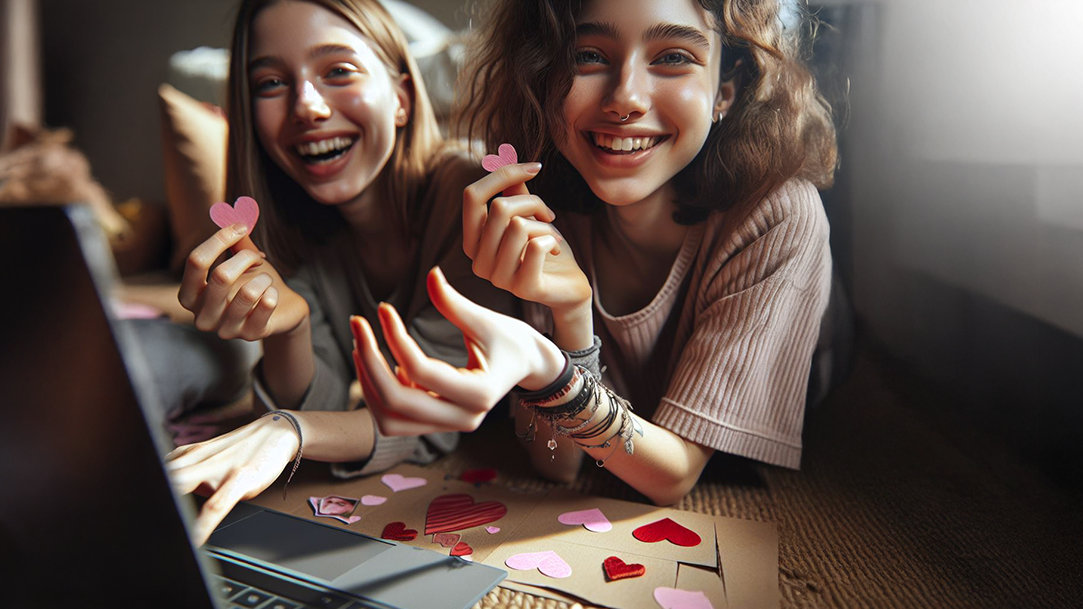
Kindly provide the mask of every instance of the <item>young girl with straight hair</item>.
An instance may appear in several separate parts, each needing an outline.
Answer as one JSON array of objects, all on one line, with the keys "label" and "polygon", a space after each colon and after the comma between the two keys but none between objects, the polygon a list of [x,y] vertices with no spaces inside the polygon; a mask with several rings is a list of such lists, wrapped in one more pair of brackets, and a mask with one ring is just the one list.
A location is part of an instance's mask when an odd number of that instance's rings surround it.
[{"label": "young girl with straight hair", "polygon": [[218,438],[177,449],[166,460],[177,487],[184,493],[203,487],[213,492],[197,522],[196,539],[201,542],[239,499],[251,498],[271,484],[289,462],[305,457],[336,462],[339,475],[376,472],[403,461],[426,463],[455,447],[458,434],[439,432],[391,437],[378,434],[369,411],[349,396],[354,374],[350,314],[376,318],[377,302],[389,302],[404,312],[411,335],[433,356],[466,363],[461,333],[433,310],[425,291],[425,272],[435,264],[448,269],[458,287],[494,308],[506,309],[511,297],[474,276],[462,251],[460,192],[482,173],[479,166],[444,143],[417,68],[400,30],[378,0],[244,0],[239,9],[231,48],[227,190],[232,197],[251,196],[261,205],[254,245],[242,223],[224,228],[190,253],[178,299],[195,314],[196,327],[222,336],[262,342],[263,356],[253,372],[257,402],[273,413]]},{"label": "young girl with straight hair", "polygon": [[817,190],[831,185],[836,164],[835,134],[828,107],[803,63],[799,31],[785,27],[778,0],[539,0],[488,3],[463,90],[462,130],[493,150],[506,141],[532,162],[508,164],[466,188],[463,206],[464,247],[476,273],[528,302],[524,324],[487,310],[450,288],[436,270],[429,277],[433,303],[468,336],[473,358],[465,370],[426,356],[408,336],[393,306],[380,308],[381,328],[400,369],[392,375],[365,320],[354,323],[360,381],[383,433],[473,428],[504,392],[516,388],[517,430],[541,473],[564,481],[576,476],[583,453],[659,504],[675,503],[691,489],[712,453],[720,451],[787,467],[798,468],[810,362],[830,290],[832,270],[826,217]]}]

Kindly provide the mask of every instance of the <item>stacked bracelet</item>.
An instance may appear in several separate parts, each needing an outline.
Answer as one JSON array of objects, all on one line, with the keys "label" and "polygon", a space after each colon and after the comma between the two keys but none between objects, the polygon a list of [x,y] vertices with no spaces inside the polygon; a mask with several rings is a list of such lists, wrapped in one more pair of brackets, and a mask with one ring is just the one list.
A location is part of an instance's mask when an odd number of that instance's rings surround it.
[{"label": "stacked bracelet", "polygon": [[303,437],[300,424],[292,413],[282,410],[272,410],[261,416],[260,418],[273,415],[272,420],[277,421],[280,417],[288,421],[294,429],[298,438],[298,449],[291,469],[283,489],[283,499],[286,499],[286,490],[291,480],[298,468],[302,458],[303,444]]}]

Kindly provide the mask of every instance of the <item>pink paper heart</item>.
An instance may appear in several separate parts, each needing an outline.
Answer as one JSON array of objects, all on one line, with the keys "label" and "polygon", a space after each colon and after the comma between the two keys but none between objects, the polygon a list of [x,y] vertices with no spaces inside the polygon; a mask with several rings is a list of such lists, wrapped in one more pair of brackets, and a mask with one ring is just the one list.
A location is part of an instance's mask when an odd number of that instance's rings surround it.
[{"label": "pink paper heart", "polygon": [[449,548],[454,547],[461,539],[461,535],[453,533],[438,533],[433,536],[433,541],[444,547]]},{"label": "pink paper heart", "polygon": [[240,196],[232,206],[225,202],[216,203],[209,209],[210,217],[221,229],[237,223],[245,224],[251,233],[259,217],[259,208],[257,202],[250,197]]},{"label": "pink paper heart", "polygon": [[399,474],[386,474],[381,477],[381,481],[387,486],[395,492],[416,488],[428,484],[426,479],[418,477],[405,477]]},{"label": "pink paper heart", "polygon": [[558,517],[558,521],[567,525],[582,525],[588,530],[595,532],[606,532],[612,529],[612,524],[597,507],[591,509],[561,513]]},{"label": "pink paper heart", "polygon": [[482,167],[487,171],[492,172],[506,165],[518,163],[517,153],[514,147],[508,143],[504,143],[499,146],[497,155],[490,154],[485,156],[482,161]]},{"label": "pink paper heart", "polygon": [[371,506],[380,505],[386,502],[387,498],[382,496],[372,495],[364,495],[360,501],[362,505]]},{"label": "pink paper heart", "polygon": [[536,568],[544,575],[554,578],[567,578],[573,573],[571,568],[555,551],[541,551],[543,552],[522,553],[511,556],[505,560],[505,564],[510,568],[518,570],[528,570]]},{"label": "pink paper heart", "polygon": [[654,598],[663,609],[713,609],[713,605],[702,591],[691,591],[673,588],[659,587],[654,590]]},{"label": "pink paper heart", "polygon": [[488,526],[484,529],[490,534],[493,534],[497,533],[501,530],[500,527],[494,526]]}]

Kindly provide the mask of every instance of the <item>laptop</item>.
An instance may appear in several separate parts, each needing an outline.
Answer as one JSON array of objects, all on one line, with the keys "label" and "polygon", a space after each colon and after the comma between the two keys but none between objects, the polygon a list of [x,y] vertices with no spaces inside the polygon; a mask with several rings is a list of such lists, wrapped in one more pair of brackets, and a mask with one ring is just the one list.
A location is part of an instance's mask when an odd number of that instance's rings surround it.
[{"label": "laptop", "polygon": [[105,238],[88,209],[80,205],[1,208],[0,219],[0,411],[0,606],[21,609],[77,606],[289,609],[300,607],[430,609],[471,607],[507,575],[503,570],[435,552],[383,540],[244,503],[232,512],[201,549],[192,547],[187,531],[196,509],[191,496],[175,497],[159,457],[171,447],[139,345],[105,305],[116,273]]}]

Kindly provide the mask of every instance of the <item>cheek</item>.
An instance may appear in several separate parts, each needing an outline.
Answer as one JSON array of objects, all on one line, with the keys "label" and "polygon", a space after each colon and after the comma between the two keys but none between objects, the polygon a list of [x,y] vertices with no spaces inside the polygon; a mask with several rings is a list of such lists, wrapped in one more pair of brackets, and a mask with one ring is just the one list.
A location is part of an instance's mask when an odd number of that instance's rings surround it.
[{"label": "cheek", "polygon": [[259,100],[254,103],[252,116],[253,124],[256,134],[262,146],[269,151],[274,149],[274,144],[282,124],[285,113],[281,105],[274,100]]}]

